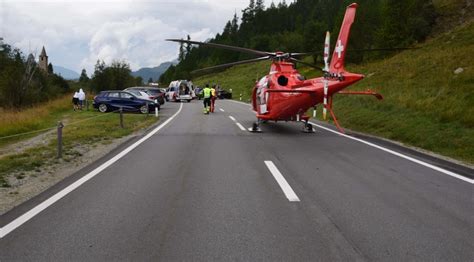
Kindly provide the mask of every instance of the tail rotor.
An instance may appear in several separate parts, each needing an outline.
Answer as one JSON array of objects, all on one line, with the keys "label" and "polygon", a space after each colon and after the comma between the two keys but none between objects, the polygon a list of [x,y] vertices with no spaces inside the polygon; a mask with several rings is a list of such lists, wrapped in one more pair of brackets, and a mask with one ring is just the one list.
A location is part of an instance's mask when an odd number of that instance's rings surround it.
[{"label": "tail rotor", "polygon": [[329,81],[326,75],[328,73],[329,69],[329,63],[330,43],[330,33],[326,31],[326,35],[324,49],[324,60],[325,66],[323,72],[324,70],[324,101],[323,114],[323,118],[325,121],[327,117],[328,97],[328,81]]}]

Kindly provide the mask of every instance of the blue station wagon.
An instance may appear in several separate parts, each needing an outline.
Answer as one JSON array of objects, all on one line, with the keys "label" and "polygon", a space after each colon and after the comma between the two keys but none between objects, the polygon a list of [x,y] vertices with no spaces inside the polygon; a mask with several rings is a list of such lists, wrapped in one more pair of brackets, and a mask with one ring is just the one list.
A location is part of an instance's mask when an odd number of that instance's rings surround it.
[{"label": "blue station wagon", "polygon": [[143,99],[136,96],[129,92],[125,91],[115,90],[109,91],[102,91],[96,96],[94,98],[93,106],[101,112],[113,111],[118,110],[122,108],[123,111],[137,111],[145,114],[151,111],[154,111],[156,106],[160,110],[160,105],[155,103],[153,100]]}]

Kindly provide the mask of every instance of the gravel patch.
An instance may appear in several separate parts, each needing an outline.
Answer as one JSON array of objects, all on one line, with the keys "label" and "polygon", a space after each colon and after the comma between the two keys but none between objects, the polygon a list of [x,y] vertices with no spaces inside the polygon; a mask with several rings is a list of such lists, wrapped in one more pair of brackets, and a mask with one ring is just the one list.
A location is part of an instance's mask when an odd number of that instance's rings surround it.
[{"label": "gravel patch", "polygon": [[[31,171],[12,174],[7,179],[11,187],[5,188],[0,188],[0,216],[16,206],[30,199],[51,187],[65,178],[71,175],[102,157],[132,137],[138,135],[135,132],[134,134],[110,141],[106,144],[102,143],[83,145],[78,145],[74,148],[76,152],[76,156],[71,161],[65,161],[60,159],[52,162],[52,164],[43,166]],[[45,133],[30,139],[10,145],[0,150],[0,157],[9,154],[17,154],[36,146],[49,143],[50,140],[55,138],[55,131]],[[142,133],[142,130],[137,133]]]}]

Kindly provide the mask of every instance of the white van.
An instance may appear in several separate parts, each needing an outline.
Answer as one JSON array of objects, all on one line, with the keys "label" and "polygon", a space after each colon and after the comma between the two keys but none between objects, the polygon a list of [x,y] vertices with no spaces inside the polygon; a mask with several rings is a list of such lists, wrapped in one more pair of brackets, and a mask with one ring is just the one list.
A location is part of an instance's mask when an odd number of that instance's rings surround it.
[{"label": "white van", "polygon": [[195,98],[194,89],[193,83],[191,81],[183,80],[175,80],[177,81],[172,81],[169,86],[168,90],[166,94],[166,97],[168,101],[186,101],[190,102],[191,100]]}]

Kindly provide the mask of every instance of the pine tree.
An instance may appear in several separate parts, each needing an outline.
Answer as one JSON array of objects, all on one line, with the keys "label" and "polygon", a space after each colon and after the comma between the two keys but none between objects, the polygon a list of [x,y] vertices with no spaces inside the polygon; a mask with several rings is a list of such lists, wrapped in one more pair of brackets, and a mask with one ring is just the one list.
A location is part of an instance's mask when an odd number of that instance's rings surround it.
[{"label": "pine tree", "polygon": [[377,40],[379,46],[392,47],[396,47],[400,45],[406,39],[407,35],[406,21],[404,13],[404,2],[397,0],[387,0],[383,8],[382,13],[384,17],[383,24],[377,32]]},{"label": "pine tree", "polygon": [[228,21],[225,26],[222,34],[222,39],[226,40],[229,39],[232,33],[231,34],[232,28],[232,26],[231,21]]},{"label": "pine tree", "polygon": [[110,89],[110,84],[109,77],[106,71],[106,65],[104,61],[98,60],[97,61],[94,68],[94,73],[92,77],[92,88],[96,91],[100,91]]},{"label": "pine tree", "polygon": [[234,36],[237,34],[238,30],[238,18],[236,13],[234,13],[234,16],[231,22],[231,35]]},{"label": "pine tree", "polygon": [[94,70],[94,75],[102,73],[104,71],[106,67],[105,62],[98,59],[95,65]]},{"label": "pine tree", "polygon": [[270,5],[269,9],[276,9],[276,6],[273,1],[272,1]]},{"label": "pine tree", "polygon": [[257,13],[261,13],[259,12],[264,11],[265,6],[264,4],[264,0],[256,0],[255,7],[255,12]]},{"label": "pine tree", "polygon": [[148,84],[153,83],[153,79],[151,76],[148,80]]},{"label": "pine tree", "polygon": [[[187,43],[185,49],[186,49],[186,53],[185,56],[186,56],[191,52],[192,46],[191,44]],[[191,39],[190,35],[187,35],[187,40],[190,41]]]},{"label": "pine tree", "polygon": [[249,6],[242,11],[242,24],[248,24],[252,22],[254,17],[255,17],[255,2],[254,0],[250,0]]},{"label": "pine tree", "polygon": [[179,48],[179,53],[178,58],[179,62],[180,62],[184,61],[185,57],[185,51],[184,44],[181,42],[180,41]]},{"label": "pine tree", "polygon": [[140,86],[143,85],[143,81],[142,77],[138,76],[136,78],[135,76],[135,81],[134,85],[136,86]]},{"label": "pine tree", "polygon": [[54,72],[52,63],[49,63],[48,66],[48,72],[49,74],[53,74]]},{"label": "pine tree", "polygon": [[79,80],[80,83],[86,83],[90,80],[87,74],[86,69],[82,69],[81,74]]},{"label": "pine tree", "polygon": [[286,1],[285,0],[281,1],[278,5],[278,8],[286,8],[287,6]]},{"label": "pine tree", "polygon": [[238,34],[239,30],[238,18],[236,13],[234,13],[234,15],[230,25],[230,44],[239,45],[239,38]]}]

